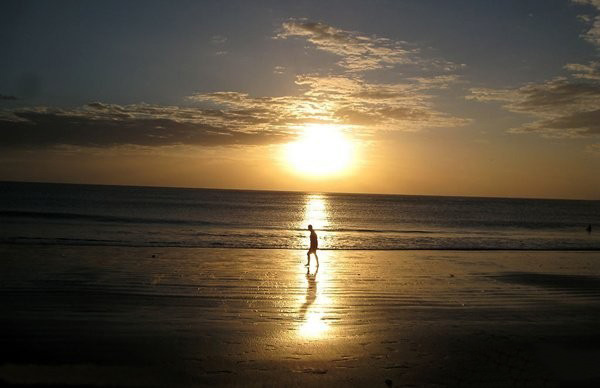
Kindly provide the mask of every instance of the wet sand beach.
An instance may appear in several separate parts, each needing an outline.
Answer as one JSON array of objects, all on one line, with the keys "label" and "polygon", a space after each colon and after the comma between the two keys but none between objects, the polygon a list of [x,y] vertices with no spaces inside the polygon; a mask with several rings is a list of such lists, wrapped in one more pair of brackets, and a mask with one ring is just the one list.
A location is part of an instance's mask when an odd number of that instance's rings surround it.
[{"label": "wet sand beach", "polygon": [[320,265],[317,273],[314,259],[307,275],[305,250],[210,249],[0,245],[0,381],[6,385],[173,386],[223,385],[228,386],[500,386],[597,386],[600,382],[600,324],[600,252],[583,252],[539,251],[319,251]]}]

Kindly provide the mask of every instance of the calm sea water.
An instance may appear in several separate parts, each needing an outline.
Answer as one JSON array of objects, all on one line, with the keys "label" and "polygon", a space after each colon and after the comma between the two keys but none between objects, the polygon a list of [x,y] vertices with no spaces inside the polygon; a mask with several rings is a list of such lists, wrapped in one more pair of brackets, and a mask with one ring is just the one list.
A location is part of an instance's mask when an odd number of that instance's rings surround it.
[{"label": "calm sea water", "polygon": [[[550,250],[565,249],[600,250],[600,201],[584,201],[346,194],[163,188],[0,182],[0,242],[16,244],[45,244],[188,247],[261,248],[305,249],[308,243],[307,225],[312,224],[318,232],[321,249],[546,249]],[[591,234],[585,230],[590,223],[593,227]]]}]

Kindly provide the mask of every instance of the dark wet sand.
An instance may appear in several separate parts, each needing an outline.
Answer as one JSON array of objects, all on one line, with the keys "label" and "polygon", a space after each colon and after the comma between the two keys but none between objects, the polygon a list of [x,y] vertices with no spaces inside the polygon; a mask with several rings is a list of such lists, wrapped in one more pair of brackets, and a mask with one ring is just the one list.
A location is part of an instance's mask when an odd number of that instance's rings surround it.
[{"label": "dark wet sand", "polygon": [[600,252],[530,252],[378,251],[322,251],[319,273],[306,275],[303,250],[254,250],[33,246],[0,245],[0,380],[3,384],[118,386],[399,386],[521,386],[525,387],[600,386]]}]

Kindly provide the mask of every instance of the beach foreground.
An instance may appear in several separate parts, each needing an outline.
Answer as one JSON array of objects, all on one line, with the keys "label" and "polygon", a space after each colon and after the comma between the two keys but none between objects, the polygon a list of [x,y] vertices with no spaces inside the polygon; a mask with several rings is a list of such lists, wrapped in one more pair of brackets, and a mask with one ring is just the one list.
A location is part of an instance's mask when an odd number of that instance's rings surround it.
[{"label": "beach foreground", "polygon": [[307,275],[305,250],[215,249],[0,245],[0,382],[17,385],[201,386],[206,385],[252,386],[597,386],[600,382],[600,324],[600,252],[539,251],[321,251],[318,273],[313,259]]}]

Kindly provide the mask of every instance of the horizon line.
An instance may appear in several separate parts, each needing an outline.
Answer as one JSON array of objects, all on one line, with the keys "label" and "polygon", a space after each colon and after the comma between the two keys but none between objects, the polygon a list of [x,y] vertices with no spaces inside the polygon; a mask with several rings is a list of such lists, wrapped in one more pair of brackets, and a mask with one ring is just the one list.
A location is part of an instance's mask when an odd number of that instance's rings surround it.
[{"label": "horizon line", "polygon": [[393,193],[355,192],[327,191],[312,191],[290,190],[268,189],[229,188],[209,187],[164,186],[152,185],[120,184],[96,183],[65,182],[49,181],[28,181],[0,180],[0,184],[5,183],[54,184],[89,186],[108,186],[127,187],[150,188],[163,188],[193,190],[212,190],[235,191],[266,192],[295,193],[331,194],[354,195],[402,196],[407,197],[430,197],[453,198],[493,199],[535,200],[577,201],[600,201],[600,199],[566,198],[540,197],[536,197],[508,196],[504,197],[500,196],[462,195],[411,194]]}]

